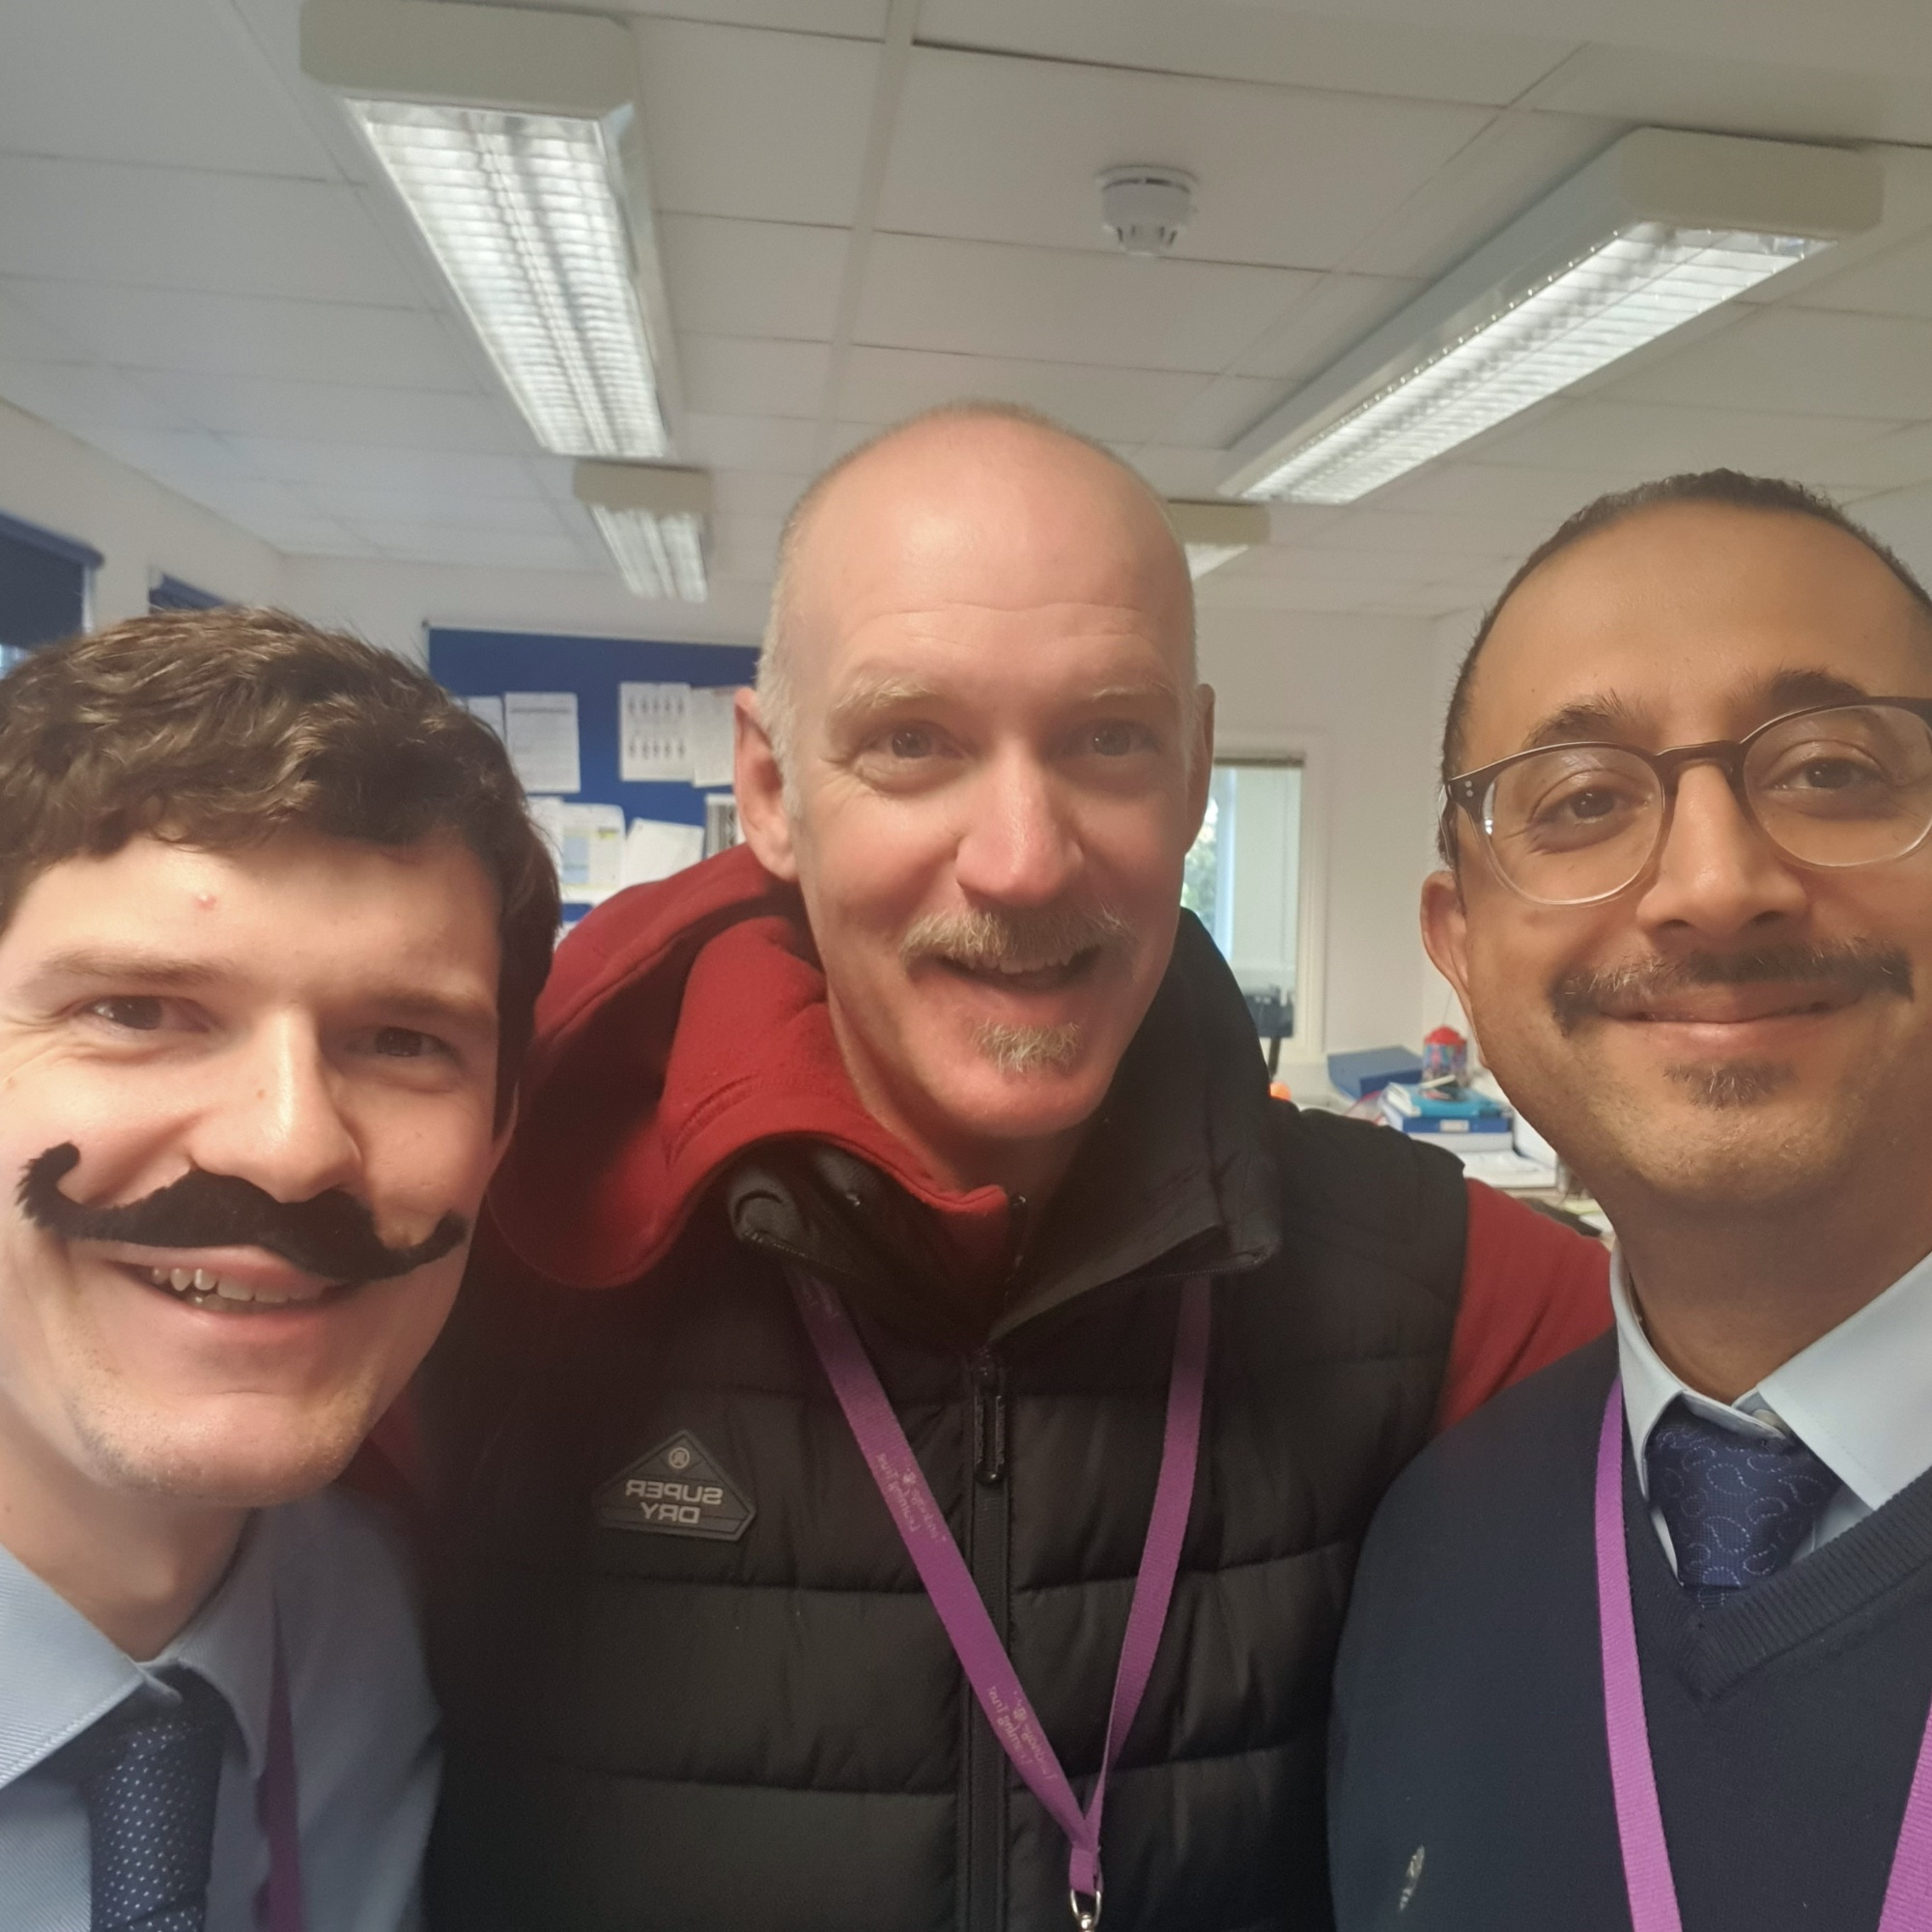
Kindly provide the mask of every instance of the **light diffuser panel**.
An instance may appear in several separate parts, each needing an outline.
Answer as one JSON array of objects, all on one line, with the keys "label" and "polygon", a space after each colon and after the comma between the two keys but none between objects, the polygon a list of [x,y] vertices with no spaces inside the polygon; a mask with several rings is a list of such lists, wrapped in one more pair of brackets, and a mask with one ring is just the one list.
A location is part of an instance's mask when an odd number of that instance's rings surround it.
[{"label": "light diffuser panel", "polygon": [[1749,289],[1828,243],[1796,237],[1681,229],[1646,221],[1615,236],[1368,398],[1251,485],[1244,495],[1327,504],[1348,503]]},{"label": "light diffuser panel", "polygon": [[702,524],[698,515],[684,513],[659,516],[640,509],[615,509],[592,502],[590,512],[629,588],[639,597],[651,600],[706,601],[708,588],[702,551]]},{"label": "light diffuser panel", "polygon": [[349,105],[399,189],[543,447],[562,455],[647,460],[663,458],[669,450],[605,126],[594,119],[454,105],[351,99]]}]

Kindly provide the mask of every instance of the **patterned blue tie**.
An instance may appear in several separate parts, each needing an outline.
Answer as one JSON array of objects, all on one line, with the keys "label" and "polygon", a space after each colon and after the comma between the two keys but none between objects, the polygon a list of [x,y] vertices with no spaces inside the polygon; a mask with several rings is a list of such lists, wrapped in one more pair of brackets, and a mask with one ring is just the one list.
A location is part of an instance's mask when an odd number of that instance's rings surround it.
[{"label": "patterned blue tie", "polygon": [[1794,1436],[1748,1435],[1698,1415],[1680,1400],[1674,1403],[1651,1434],[1646,1452],[1650,1500],[1662,1514],[1676,1555],[1680,1581],[1708,1605],[1764,1578],[1785,1567],[1810,1533],[1839,1482],[1822,1461]]},{"label": "patterned blue tie", "polygon": [[180,1694],[180,1702],[165,1706],[137,1694],[104,1717],[65,1754],[86,1800],[90,1830],[92,1880],[92,1932],[204,1932],[217,1796],[229,1711],[220,1694],[190,1670],[163,1672],[164,1681]]}]

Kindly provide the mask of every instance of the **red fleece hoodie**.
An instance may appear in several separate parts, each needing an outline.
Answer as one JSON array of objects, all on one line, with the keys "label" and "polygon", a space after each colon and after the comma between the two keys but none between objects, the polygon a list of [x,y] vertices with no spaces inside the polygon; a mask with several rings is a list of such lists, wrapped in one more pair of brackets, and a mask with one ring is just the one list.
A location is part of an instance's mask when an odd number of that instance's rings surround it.
[{"label": "red fleece hoodie", "polygon": [[[519,1129],[491,1194],[491,1213],[505,1241],[528,1265],[556,1282],[587,1290],[633,1282],[667,1253],[710,1181],[755,1141],[808,1134],[863,1157],[934,1210],[968,1258],[989,1260],[1005,1251],[1009,1201],[998,1187],[952,1192],[864,1108],[848,1077],[834,1037],[823,983],[796,897],[740,847],[655,886],[627,892],[587,916],[560,951],[538,1010],[536,1037],[522,1081]],[[1492,1190],[1471,1184],[1463,1296],[1439,1413],[1446,1427],[1501,1388],[1600,1333],[1608,1321],[1605,1252]]]}]

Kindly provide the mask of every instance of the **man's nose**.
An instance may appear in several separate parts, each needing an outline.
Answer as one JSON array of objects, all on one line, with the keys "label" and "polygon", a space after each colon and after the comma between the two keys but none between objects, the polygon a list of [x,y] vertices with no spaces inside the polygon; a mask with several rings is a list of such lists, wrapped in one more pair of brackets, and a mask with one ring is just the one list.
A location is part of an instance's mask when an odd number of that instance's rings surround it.
[{"label": "man's nose", "polygon": [[1715,765],[1695,765],[1682,771],[1670,825],[1653,875],[1638,903],[1638,918],[1650,928],[1680,927],[1718,937],[1734,935],[1760,922],[1794,918],[1804,913],[1809,895],[1796,866],[1777,850],[1746,810],[1723,772]]},{"label": "man's nose", "polygon": [[1047,905],[1062,897],[1081,869],[1081,849],[1051,772],[1035,757],[1018,750],[991,762],[970,793],[969,817],[955,854],[956,882],[970,897],[1015,906]]},{"label": "man's nose", "polygon": [[331,1187],[352,1185],[360,1176],[359,1145],[342,1107],[336,1081],[325,1049],[311,1027],[292,1015],[260,1030],[222,1060],[188,1150],[196,1167],[247,1179],[284,1203],[306,1200]]}]

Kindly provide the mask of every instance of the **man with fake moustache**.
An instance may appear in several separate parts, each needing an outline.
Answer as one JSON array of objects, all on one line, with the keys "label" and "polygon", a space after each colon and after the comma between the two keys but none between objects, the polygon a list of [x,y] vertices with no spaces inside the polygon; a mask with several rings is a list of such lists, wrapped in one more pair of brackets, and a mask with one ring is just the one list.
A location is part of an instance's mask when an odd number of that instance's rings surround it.
[{"label": "man with fake moustache", "polygon": [[0,682],[0,1925],[38,1932],[390,1932],[417,1921],[419,1861],[435,1796],[434,1724],[411,1589],[386,1527],[368,1503],[330,1485],[409,1378],[449,1309],[510,1104],[558,916],[554,878],[499,743],[422,674],[386,654],[273,611],[218,610],[139,619],[36,652]]},{"label": "man with fake moustache", "polygon": [[741,698],[736,790],[748,846],[593,911],[560,952],[485,1245],[427,1378],[444,1551],[431,1636],[450,1765],[431,1863],[432,1922],[466,1932],[1076,1927],[1105,1923],[1187,1932],[1326,1925],[1321,1774],[1329,1668],[1357,1538],[1380,1491],[1436,1425],[1605,1323],[1603,1250],[1481,1188],[1396,1134],[1274,1102],[1239,988],[1179,895],[1210,780],[1212,695],[1197,681],[1190,578],[1158,498],[1115,457],[1023,411],[966,405],[899,426],[821,477],[789,520],[757,693]]},{"label": "man with fake moustache", "polygon": [[1466,661],[1446,725],[1443,870],[1427,884],[1424,931],[1502,1084],[1601,1200],[1617,1233],[1614,1332],[1527,1382],[1436,1443],[1395,1488],[1369,1539],[1340,1668],[1332,1831],[1339,1920],[1345,1931],[1900,1932],[1932,1917],[1932,602],[1903,563],[1824,499],[1789,484],[1720,471],[1670,478],[1585,508],[1536,553],[1501,597]]}]

